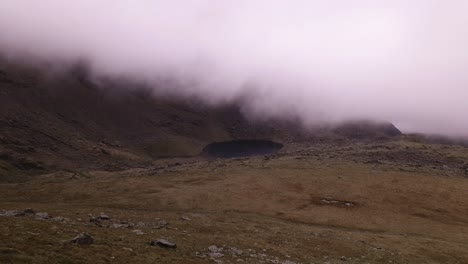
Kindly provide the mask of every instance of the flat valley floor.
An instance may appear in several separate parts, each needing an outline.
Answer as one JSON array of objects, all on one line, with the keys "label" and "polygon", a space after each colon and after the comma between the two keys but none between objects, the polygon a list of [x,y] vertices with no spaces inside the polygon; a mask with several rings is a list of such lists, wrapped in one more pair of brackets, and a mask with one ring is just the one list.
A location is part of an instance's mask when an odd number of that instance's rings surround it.
[{"label": "flat valley floor", "polygon": [[[0,263],[286,263],[468,263],[468,147],[434,145],[395,140],[376,143],[354,142],[288,145],[276,155],[225,159],[213,159],[202,157],[168,159],[155,161],[152,166],[118,171],[92,171],[86,170],[60,171],[49,174],[32,176],[20,182],[4,182],[0,184],[0,228]],[[81,233],[89,233],[96,241],[89,245],[76,245],[69,241]],[[153,246],[149,242],[164,239],[177,244],[176,249]],[[30,207],[37,213],[24,216],[8,216],[8,210],[23,210]]]}]

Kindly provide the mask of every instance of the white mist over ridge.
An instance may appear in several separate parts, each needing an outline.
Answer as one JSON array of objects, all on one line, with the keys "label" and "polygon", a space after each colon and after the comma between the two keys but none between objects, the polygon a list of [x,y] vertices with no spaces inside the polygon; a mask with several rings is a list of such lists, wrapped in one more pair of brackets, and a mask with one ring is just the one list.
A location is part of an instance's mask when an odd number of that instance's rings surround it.
[{"label": "white mist over ridge", "polygon": [[237,1],[181,0],[154,1],[94,0],[69,1],[55,0],[1,0],[0,8],[0,52],[16,55],[29,54],[48,60],[71,61],[84,58],[90,62],[94,73],[113,76],[127,76],[150,83],[166,78],[173,79],[181,83],[175,92],[185,96],[195,95],[213,103],[245,98],[245,110],[263,116],[299,115],[305,124],[361,119],[387,120],[408,131],[468,136],[468,48],[468,2],[460,0],[369,1],[365,0],[340,1],[336,0],[241,0]]}]

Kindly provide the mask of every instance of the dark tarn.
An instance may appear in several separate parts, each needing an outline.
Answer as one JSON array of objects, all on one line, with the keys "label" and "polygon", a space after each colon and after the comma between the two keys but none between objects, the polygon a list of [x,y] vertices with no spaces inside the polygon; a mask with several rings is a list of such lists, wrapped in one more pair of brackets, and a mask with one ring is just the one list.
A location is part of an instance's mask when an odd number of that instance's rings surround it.
[{"label": "dark tarn", "polygon": [[268,154],[275,153],[281,149],[284,145],[268,140],[234,140],[232,141],[216,142],[208,145],[203,149],[203,153],[207,154],[210,156],[222,158],[230,158],[248,156],[260,155],[264,155]]}]

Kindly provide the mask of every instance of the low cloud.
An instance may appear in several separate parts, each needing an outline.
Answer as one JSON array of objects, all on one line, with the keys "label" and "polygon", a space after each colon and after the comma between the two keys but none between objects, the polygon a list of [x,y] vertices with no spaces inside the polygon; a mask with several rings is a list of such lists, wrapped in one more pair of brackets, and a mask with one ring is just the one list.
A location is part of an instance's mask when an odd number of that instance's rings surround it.
[{"label": "low cloud", "polygon": [[172,92],[203,98],[208,102],[217,103],[245,98],[244,109],[261,116],[297,115],[306,125],[322,122],[337,122],[353,119],[389,120],[407,132],[439,133],[457,136],[468,136],[468,48],[468,2],[461,0],[370,1],[366,0],[339,1],[335,0],[218,0],[134,0],[88,0],[74,1],[52,0],[1,0],[0,5],[0,51],[13,56],[28,54],[38,58],[61,62],[87,59],[96,75],[127,76],[149,83],[158,83],[162,78],[175,80],[180,83]]}]

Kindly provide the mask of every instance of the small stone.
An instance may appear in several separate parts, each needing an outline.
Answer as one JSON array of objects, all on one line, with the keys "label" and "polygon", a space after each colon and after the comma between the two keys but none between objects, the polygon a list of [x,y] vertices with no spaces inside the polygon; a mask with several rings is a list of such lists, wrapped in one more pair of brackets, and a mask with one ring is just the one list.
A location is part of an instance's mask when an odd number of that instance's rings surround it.
[{"label": "small stone", "polygon": [[121,221],[120,224],[118,224],[120,228],[133,228],[135,225],[132,223],[126,222],[128,221]]},{"label": "small stone", "polygon": [[109,227],[114,228],[128,228],[128,225],[126,224],[113,224]]},{"label": "small stone", "polygon": [[179,219],[186,221],[191,221],[191,219],[190,218],[186,216],[183,216]]},{"label": "small stone", "polygon": [[158,226],[156,228],[158,229],[167,228],[167,227],[169,223],[167,221],[163,220],[162,220],[158,222]]},{"label": "small stone", "polygon": [[173,248],[173,249],[177,248],[177,247],[176,243],[171,242],[164,239],[158,239],[158,240],[150,242],[151,245],[154,246],[158,246],[164,248]]},{"label": "small stone", "polygon": [[238,255],[242,255],[243,253],[243,251],[234,247],[231,247],[230,249],[232,253]]},{"label": "small stone", "polygon": [[63,217],[58,216],[58,217],[51,218],[50,220],[56,222],[61,222],[65,221],[65,218]]},{"label": "small stone", "polygon": [[341,256],[340,260],[343,261],[347,261],[347,258],[345,256]]},{"label": "small stone", "polygon": [[132,232],[138,235],[144,235],[145,233],[141,230],[135,229],[137,230],[132,230]]},{"label": "small stone", "polygon": [[0,211],[0,216],[10,217],[11,216],[20,216],[18,215],[19,213],[19,212],[15,210],[6,211],[2,210],[4,211]]},{"label": "small stone", "polygon": [[212,245],[208,247],[208,250],[212,252],[221,252],[222,250],[223,249],[219,248],[215,245]]},{"label": "small stone", "polygon": [[93,244],[94,242],[94,238],[88,234],[86,233],[82,233],[71,240],[72,243],[80,245],[86,245]]},{"label": "small stone", "polygon": [[99,216],[97,218],[101,220],[110,220],[110,217],[102,212],[101,212]]},{"label": "small stone", "polygon": [[139,223],[135,224],[135,227],[144,227],[145,225],[145,223],[141,222],[137,222]]},{"label": "small stone", "polygon": [[40,213],[36,213],[35,216],[37,219],[41,219],[46,220],[50,218],[49,214],[45,212],[38,212]]}]

